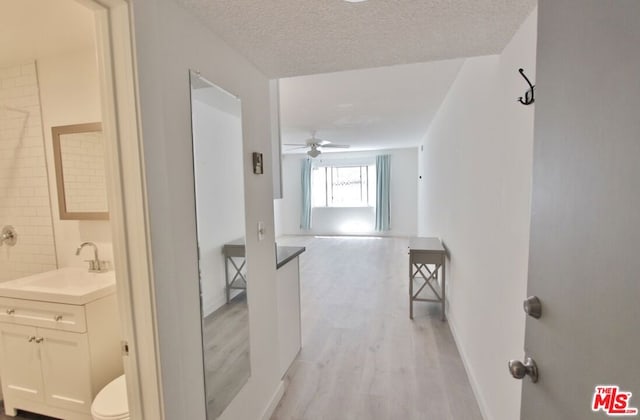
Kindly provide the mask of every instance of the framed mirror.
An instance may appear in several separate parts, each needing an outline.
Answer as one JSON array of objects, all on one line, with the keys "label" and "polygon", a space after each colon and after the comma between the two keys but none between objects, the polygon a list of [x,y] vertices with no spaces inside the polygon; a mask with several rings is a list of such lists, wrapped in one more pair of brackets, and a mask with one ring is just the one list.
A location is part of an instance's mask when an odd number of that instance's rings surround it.
[{"label": "framed mirror", "polygon": [[245,231],[244,178],[241,103],[240,99],[208,81],[195,72],[190,71],[190,82],[192,131],[197,237],[198,242],[202,325],[203,362],[208,420],[217,419],[251,376],[249,327],[249,309],[247,297],[247,286],[248,278],[244,243]]},{"label": "framed mirror", "polygon": [[104,220],[109,219],[107,197],[104,143],[101,123],[87,123],[52,127],[53,148],[60,218],[64,220]]}]

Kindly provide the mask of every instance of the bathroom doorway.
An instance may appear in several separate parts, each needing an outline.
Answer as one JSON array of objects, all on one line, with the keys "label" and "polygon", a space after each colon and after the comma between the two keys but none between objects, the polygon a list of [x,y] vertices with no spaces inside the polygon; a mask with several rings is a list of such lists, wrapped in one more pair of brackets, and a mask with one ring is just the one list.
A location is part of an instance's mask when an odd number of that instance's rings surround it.
[{"label": "bathroom doorway", "polygon": [[[3,30],[14,27],[32,27],[31,32],[5,37],[0,44],[0,85],[11,91],[0,96],[0,113],[2,157],[0,168],[0,191],[3,201],[15,204],[8,214],[0,213],[0,224],[14,227],[15,246],[5,242],[0,249],[0,262],[3,266],[1,282],[28,277],[69,267],[85,267],[83,258],[109,262],[103,267],[114,276],[117,292],[114,297],[115,316],[106,316],[121,330],[109,340],[109,347],[116,349],[120,372],[125,368],[130,418],[162,418],[156,353],[155,322],[152,307],[150,257],[147,244],[147,218],[136,110],[134,66],[131,49],[130,3],[124,0],[4,0],[0,5]],[[80,126],[99,123],[100,131],[90,131],[93,141],[100,136],[104,177],[102,183],[108,202],[108,221],[98,218],[64,218],[60,201],[72,202],[70,183],[61,183],[67,186],[67,194],[60,195],[60,185],[55,166],[58,160],[53,147],[55,128]],[[64,312],[53,329],[72,328],[62,332],[85,333],[91,322],[88,318],[76,323]],[[36,332],[32,337],[19,329],[13,336],[26,339],[29,344],[41,342],[46,328],[28,325]],[[15,314],[22,309],[1,309],[11,324],[6,329],[23,328]],[[59,409],[79,402],[59,400],[55,411],[44,413],[56,417],[72,418]],[[84,242],[95,243],[99,254],[83,250],[76,256],[76,250]],[[59,42],[40,32],[47,24],[55,30]],[[100,387],[93,378],[88,400],[94,397]],[[73,25],[63,23],[70,15],[84,20]],[[69,151],[79,137],[68,133]],[[20,49],[20,43],[29,43],[33,46]],[[89,144],[88,136],[83,136],[82,144]],[[100,374],[103,378],[118,372]],[[65,173],[73,173],[69,166]]]}]

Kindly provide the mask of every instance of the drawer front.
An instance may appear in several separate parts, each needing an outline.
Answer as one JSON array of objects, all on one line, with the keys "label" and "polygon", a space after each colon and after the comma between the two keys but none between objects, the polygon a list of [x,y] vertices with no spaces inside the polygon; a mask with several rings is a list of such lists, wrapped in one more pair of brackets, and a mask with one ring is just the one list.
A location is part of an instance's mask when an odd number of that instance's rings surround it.
[{"label": "drawer front", "polygon": [[0,322],[54,329],[63,331],[82,332],[86,332],[86,323],[84,306],[53,303],[0,297]]},{"label": "drawer front", "polygon": [[430,252],[410,251],[410,264],[437,264],[439,265],[444,263],[444,258],[445,256],[443,252]]}]

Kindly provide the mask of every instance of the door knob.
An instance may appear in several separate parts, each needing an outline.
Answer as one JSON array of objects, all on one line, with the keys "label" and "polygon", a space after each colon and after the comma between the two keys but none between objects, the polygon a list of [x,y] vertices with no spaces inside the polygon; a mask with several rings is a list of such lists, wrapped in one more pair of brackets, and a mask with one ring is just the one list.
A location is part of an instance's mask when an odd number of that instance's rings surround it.
[{"label": "door knob", "polygon": [[535,362],[531,357],[527,357],[524,364],[517,360],[510,360],[508,364],[510,373],[513,377],[517,379],[523,379],[526,375],[530,376],[532,382],[535,383],[538,381],[538,370],[537,366]]},{"label": "door knob", "polygon": [[541,302],[537,296],[529,296],[523,303],[523,307],[526,314],[534,318],[538,319],[541,317],[542,307]]}]

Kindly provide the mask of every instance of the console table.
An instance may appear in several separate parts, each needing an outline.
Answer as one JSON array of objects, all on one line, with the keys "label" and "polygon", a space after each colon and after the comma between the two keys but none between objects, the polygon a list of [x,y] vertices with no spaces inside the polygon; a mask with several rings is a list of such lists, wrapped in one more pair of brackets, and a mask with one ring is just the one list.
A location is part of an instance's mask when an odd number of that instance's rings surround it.
[{"label": "console table", "polygon": [[[240,238],[231,242],[224,244],[223,248],[223,252],[225,264],[226,302],[229,303],[231,296],[231,291],[235,289],[240,290],[246,290],[247,281],[244,269],[246,263],[244,238]],[[232,278],[230,275],[230,267],[232,270]]]},{"label": "console table", "polygon": [[[446,252],[444,247],[438,238],[433,238],[411,237],[409,240],[409,293],[410,319],[413,319],[413,304],[415,301],[432,302],[437,302],[441,303],[441,320],[445,321],[445,272]],[[425,286],[429,286],[436,298],[424,298],[419,296]],[[438,272],[441,271],[441,281],[439,286],[438,282]],[[415,286],[418,286],[416,291],[414,292]]]},{"label": "console table", "polygon": [[[232,290],[246,290],[247,282],[245,266],[246,265],[245,246],[244,238],[240,238],[223,245],[223,253],[225,261],[226,302],[229,303]],[[281,268],[304,252],[307,248],[298,246],[280,246],[276,245],[276,269]]]}]

